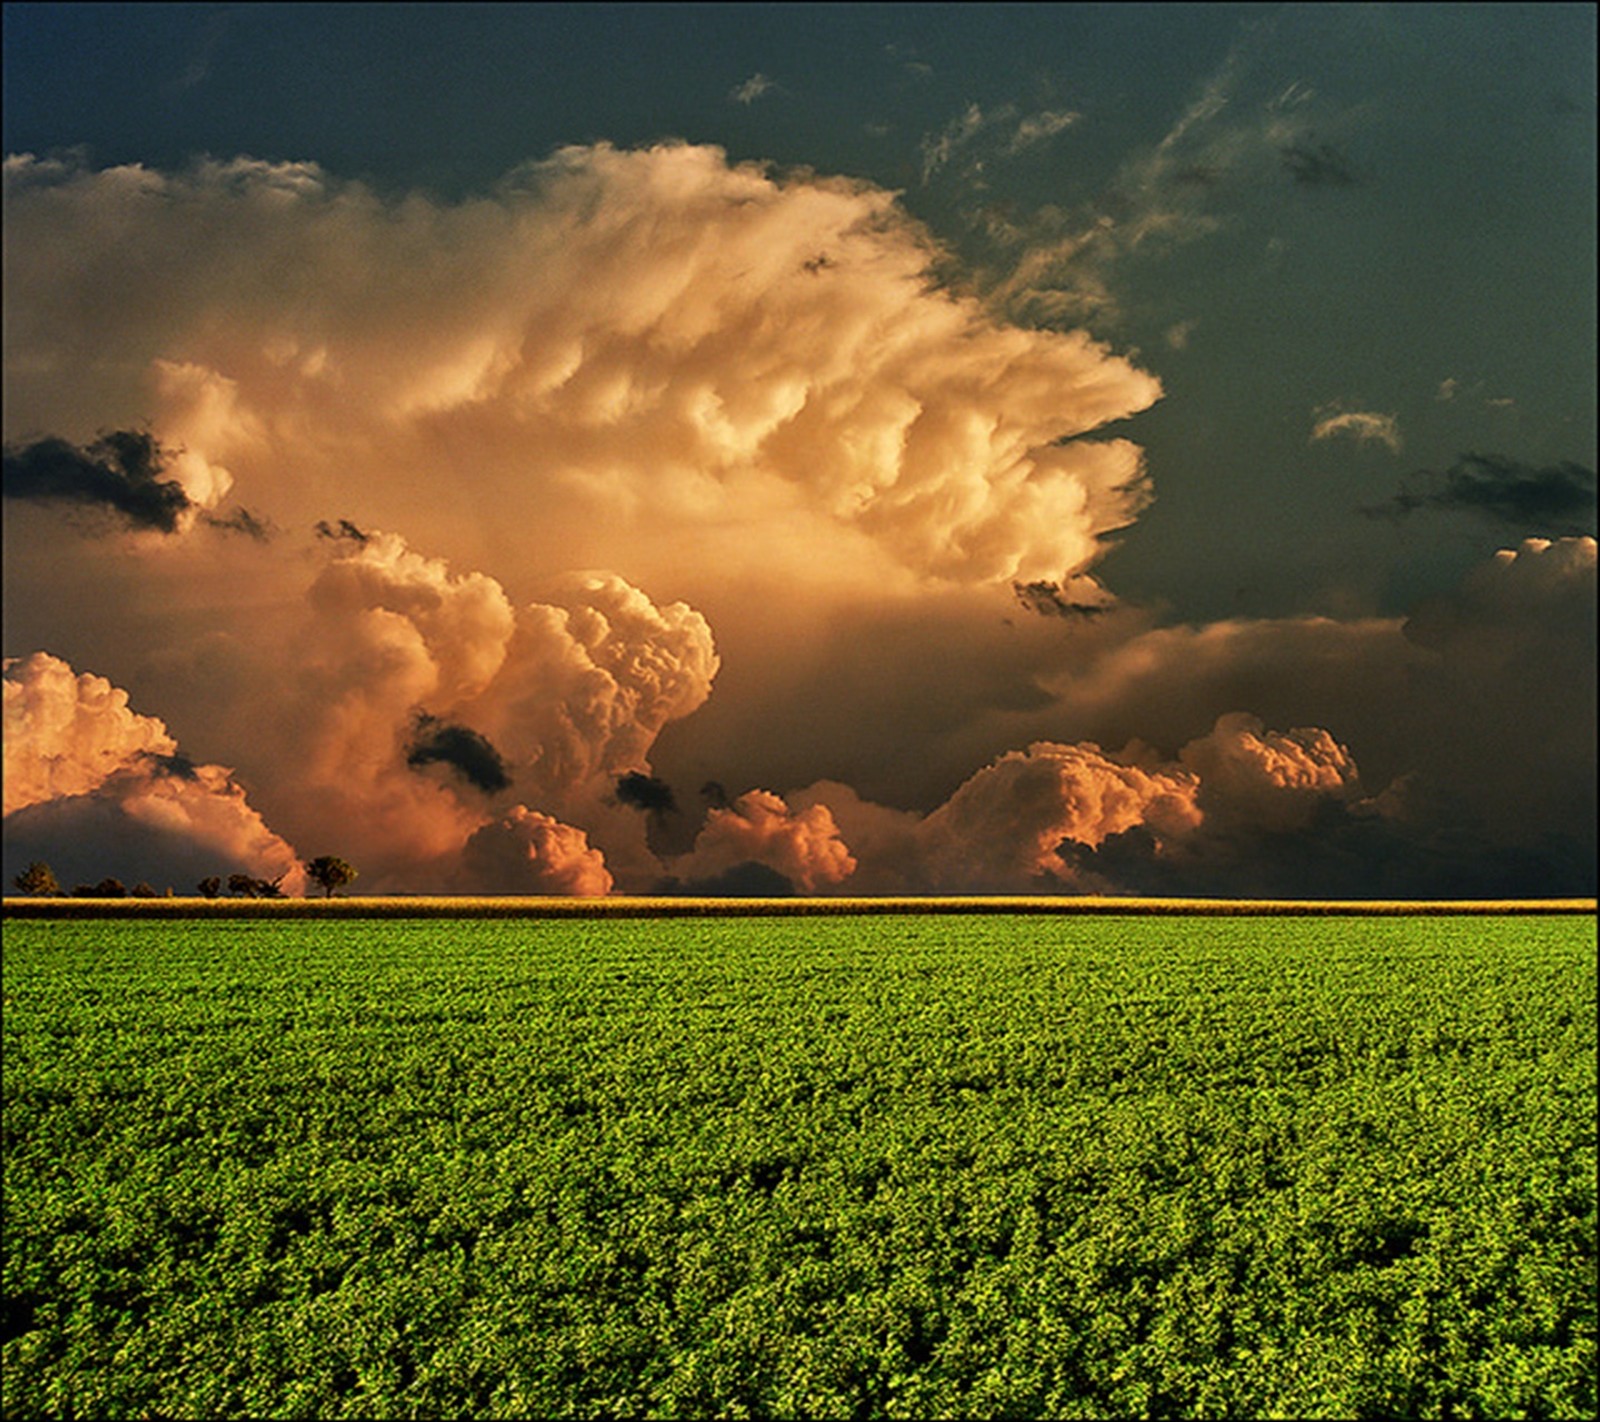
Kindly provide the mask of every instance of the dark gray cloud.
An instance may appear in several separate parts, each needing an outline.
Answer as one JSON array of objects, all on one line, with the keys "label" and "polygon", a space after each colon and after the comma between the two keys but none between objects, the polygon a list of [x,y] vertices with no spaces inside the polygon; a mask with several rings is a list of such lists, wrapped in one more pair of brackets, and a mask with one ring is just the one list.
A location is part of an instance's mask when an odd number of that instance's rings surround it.
[{"label": "dark gray cloud", "polygon": [[175,533],[181,517],[192,505],[181,483],[164,477],[167,455],[154,435],[143,431],[113,430],[82,447],[52,435],[17,447],[6,445],[3,456],[3,497],[34,501],[72,503],[117,512],[131,527]]},{"label": "dark gray cloud", "polygon": [[224,531],[240,533],[258,542],[267,543],[276,531],[271,520],[259,517],[240,506],[224,517],[207,513],[202,516],[207,525]]},{"label": "dark gray cloud", "polygon": [[1143,824],[1107,837],[1096,848],[1065,840],[1058,853],[1075,871],[1105,885],[1109,891],[1135,895],[1191,897],[1374,899],[1420,899],[1561,897],[1596,893],[1594,847],[1577,836],[1551,833],[1521,846],[1496,842],[1469,820],[1453,824],[1408,822],[1330,800],[1321,805],[1309,824],[1289,830],[1234,825],[1221,832],[1205,827],[1179,845],[1159,844]]},{"label": "dark gray cloud", "polygon": [[143,757],[145,763],[159,776],[167,776],[191,782],[197,781],[199,776],[196,764],[191,758],[179,751],[168,754],[158,754],[150,753]]},{"label": "dark gray cloud", "polygon": [[683,880],[672,877],[656,887],[659,894],[713,897],[789,897],[795,895],[796,888],[793,882],[781,872],[757,861],[744,861],[714,875],[703,878]]},{"label": "dark gray cloud", "polygon": [[1019,604],[1028,611],[1044,616],[1073,617],[1093,617],[1109,611],[1109,605],[1104,603],[1086,603],[1073,600],[1056,581],[1041,580],[1028,582],[1014,582],[1011,586]]},{"label": "dark gray cloud", "polygon": [[1595,530],[1596,471],[1567,461],[1539,467],[1496,454],[1466,453],[1445,471],[1419,470],[1403,482],[1401,490],[1386,503],[1361,509],[1367,516],[1397,520],[1418,511],[1467,512],[1512,528],[1552,536],[1580,535]]},{"label": "dark gray cloud", "polygon": [[652,814],[664,814],[676,812],[678,808],[674,794],[669,784],[660,778],[639,772],[628,772],[618,778],[615,787],[617,799],[623,804]]},{"label": "dark gray cloud", "polygon": [[347,518],[340,518],[336,525],[320,519],[315,526],[315,531],[319,537],[331,540],[346,540],[365,545],[372,536]]},{"label": "dark gray cloud", "polygon": [[1349,157],[1330,144],[1291,143],[1279,149],[1283,164],[1296,183],[1309,186],[1350,186],[1359,182]]},{"label": "dark gray cloud", "polygon": [[450,723],[420,711],[416,717],[413,739],[407,751],[407,765],[418,769],[434,764],[447,765],[469,783],[486,794],[495,794],[510,787],[511,781],[503,758],[486,736],[466,726]]}]

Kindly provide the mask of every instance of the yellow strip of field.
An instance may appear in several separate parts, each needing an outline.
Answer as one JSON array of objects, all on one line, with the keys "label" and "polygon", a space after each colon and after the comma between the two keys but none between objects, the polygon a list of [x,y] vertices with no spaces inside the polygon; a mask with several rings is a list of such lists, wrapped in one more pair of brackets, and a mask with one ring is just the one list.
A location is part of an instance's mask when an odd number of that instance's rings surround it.
[{"label": "yellow strip of field", "polygon": [[1090,896],[978,896],[759,898],[616,895],[604,898],[491,896],[357,896],[333,898],[275,899],[172,897],[148,898],[5,898],[0,910],[6,918],[123,917],[672,917],[691,916],[981,913],[997,914],[1287,915],[1596,914],[1596,898],[1462,900],[1264,900]]}]

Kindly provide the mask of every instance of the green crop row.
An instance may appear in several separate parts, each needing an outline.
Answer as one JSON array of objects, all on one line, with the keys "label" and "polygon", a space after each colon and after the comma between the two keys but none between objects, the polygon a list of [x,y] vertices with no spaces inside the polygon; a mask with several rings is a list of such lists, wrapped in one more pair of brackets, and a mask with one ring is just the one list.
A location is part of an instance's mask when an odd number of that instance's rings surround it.
[{"label": "green crop row", "polygon": [[1595,956],[1592,924],[1576,918],[1304,918],[884,917],[707,920],[11,922],[4,965],[4,1404],[6,1416],[986,1416],[990,1415],[1589,1416],[1595,1414]]}]

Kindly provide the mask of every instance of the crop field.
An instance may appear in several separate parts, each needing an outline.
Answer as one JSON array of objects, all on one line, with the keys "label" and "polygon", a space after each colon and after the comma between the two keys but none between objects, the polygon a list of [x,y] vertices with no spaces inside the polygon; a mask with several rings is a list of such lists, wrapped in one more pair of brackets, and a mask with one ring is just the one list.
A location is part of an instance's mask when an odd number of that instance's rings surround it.
[{"label": "crop field", "polygon": [[988,914],[785,917],[8,919],[4,947],[4,1410],[6,1417],[979,1416],[1593,1417],[1596,1412],[1596,940],[1592,916],[1033,916]]}]

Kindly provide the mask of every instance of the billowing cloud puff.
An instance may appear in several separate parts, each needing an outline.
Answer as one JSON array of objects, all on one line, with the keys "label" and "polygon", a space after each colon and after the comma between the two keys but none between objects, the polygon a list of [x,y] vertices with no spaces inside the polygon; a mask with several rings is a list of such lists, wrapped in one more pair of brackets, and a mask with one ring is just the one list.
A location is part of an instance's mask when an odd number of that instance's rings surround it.
[{"label": "billowing cloud puff", "polygon": [[341,827],[340,853],[363,868],[364,881],[378,888],[435,888],[449,882],[464,844],[496,816],[494,801],[515,798],[559,819],[583,814],[585,829],[647,883],[661,871],[645,850],[644,829],[615,799],[619,774],[648,774],[650,747],[663,725],[704,703],[719,664],[706,620],[683,602],[658,606],[637,588],[611,574],[574,575],[560,582],[555,601],[514,608],[498,581],[481,573],[455,573],[445,561],[421,556],[393,533],[358,531],[352,523],[347,534],[320,545],[333,555],[308,587],[306,623],[295,640],[300,669],[276,733],[283,742],[273,758],[285,771],[274,791],[275,816],[303,839],[328,822]]},{"label": "billowing cloud puff", "polygon": [[462,852],[455,887],[463,891],[487,894],[517,894],[602,896],[610,892],[614,882],[601,851],[591,847],[583,831],[517,804],[507,814],[478,828],[467,841]]},{"label": "billowing cloud puff", "polygon": [[1457,802],[1454,814],[1467,814],[1493,838],[1528,841],[1554,834],[1579,836],[1582,844],[1593,846],[1596,785],[1596,539],[1587,537],[1526,540],[1474,568],[1453,593],[1422,604],[1404,624],[1405,639],[1423,653],[1414,678],[1414,702],[1424,710],[1410,765],[1420,784]]},{"label": "billowing cloud puff", "polygon": [[[360,867],[386,862],[409,870],[455,852],[485,816],[481,804],[413,760],[420,717],[447,718],[489,684],[504,662],[514,623],[511,605],[496,580],[480,574],[454,574],[442,560],[423,558],[393,534],[378,532],[362,540],[346,540],[308,588],[308,620],[293,652],[299,662],[275,730],[282,742],[276,756],[282,780],[272,790],[276,818],[300,840],[336,824],[344,842],[332,849]],[[380,873],[367,881],[386,888]]]},{"label": "billowing cloud puff", "polygon": [[1502,659],[1533,641],[1577,646],[1593,639],[1597,540],[1590,535],[1557,539],[1528,538],[1516,548],[1501,549],[1490,559],[1471,570],[1456,593],[1430,600],[1405,622],[1405,635],[1420,646],[1479,659]]},{"label": "billowing cloud puff", "polygon": [[565,578],[555,594],[561,601],[531,605],[521,610],[505,670],[474,710],[488,737],[547,794],[564,794],[589,781],[604,780],[608,791],[618,775],[649,770],[648,752],[666,722],[689,715],[706,701],[720,664],[709,625],[697,611],[680,601],[659,607],[642,592],[614,574],[592,573]]},{"label": "billowing cloud puff", "polygon": [[858,865],[844,886],[845,892],[856,894],[913,894],[928,891],[928,878],[923,869],[923,855],[919,834],[923,816],[872,802],[862,797],[854,787],[837,781],[822,780],[784,797],[796,815],[804,815],[818,807],[826,809]]},{"label": "billowing cloud puff", "polygon": [[690,854],[673,862],[674,873],[690,880],[714,879],[744,864],[759,864],[776,871],[802,892],[809,893],[844,883],[856,869],[856,860],[840,836],[832,814],[825,804],[814,803],[801,810],[792,810],[780,795],[754,789],[739,796],[729,805],[712,808]]},{"label": "billowing cloud puff", "polygon": [[[277,517],[314,499],[384,499],[460,524],[449,496],[454,468],[470,449],[475,512],[488,500],[505,511],[503,534],[571,532],[575,515],[607,509],[618,523],[661,534],[657,521],[724,530],[822,521],[857,531],[912,572],[954,579],[1062,579],[1098,559],[1104,534],[1129,524],[1149,497],[1137,448],[1125,441],[1084,442],[1075,438],[1151,404],[1159,384],[1084,335],[998,326],[975,300],[938,289],[928,277],[935,249],[890,193],[863,184],[729,164],[720,149],[673,144],[626,152],[604,145],[566,149],[513,175],[493,197],[446,206],[416,194],[393,202],[306,165],[205,162],[180,175],[127,167],[97,172],[22,157],[8,164],[9,388],[36,421],[54,424],[49,382],[80,367],[114,405],[154,400],[156,431],[185,450],[179,476],[192,499],[210,504],[234,482]],[[142,388],[110,389],[128,368],[144,371]],[[162,292],[159,304],[110,298],[130,290]],[[73,312],[98,310],[91,346]]]},{"label": "billowing cloud puff", "polygon": [[94,673],[76,674],[66,662],[43,652],[4,661],[4,815],[50,800],[93,792],[113,774],[148,757],[175,755],[178,746],[160,720],[131,711],[127,693]]},{"label": "billowing cloud puff", "polygon": [[1010,752],[968,779],[946,803],[929,815],[919,830],[925,874],[935,887],[1025,891],[1071,876],[1058,851],[1063,839],[1091,845],[1136,825],[1146,825],[1161,838],[1185,833],[1200,823],[1196,777],[1181,768],[1148,770],[1112,759],[1093,744],[1068,745],[1040,741],[1023,752]]},{"label": "billowing cloud puff", "polygon": [[5,663],[5,880],[9,884],[13,866],[38,858],[51,863],[64,883],[113,877],[190,891],[201,876],[239,872],[278,882],[286,893],[302,893],[305,877],[292,847],[265,824],[227,768],[194,764],[182,757],[162,722],[130,711],[126,693],[93,674],[76,675],[68,664],[41,652]]},{"label": "billowing cloud puff", "polygon": [[1359,774],[1350,753],[1325,730],[1317,728],[1295,729],[1285,733],[1266,731],[1258,717],[1233,712],[1221,718],[1209,735],[1187,744],[1180,753],[1180,761],[1200,779],[1198,803],[1208,818],[1240,821],[1268,830],[1299,828],[1308,823],[1326,797],[1349,798],[1359,793]]},{"label": "billowing cloud puff", "polygon": [[1213,885],[1227,885],[1241,853],[1260,854],[1330,814],[1343,816],[1361,792],[1357,769],[1347,750],[1320,728],[1273,732],[1247,713],[1229,713],[1170,762],[1136,745],[1113,757],[1093,744],[1040,743],[1001,756],[967,780],[946,803],[924,818],[863,801],[850,787],[822,781],[790,797],[796,806],[831,809],[860,866],[850,889],[878,893],[927,892],[1143,891],[1160,881],[1167,891],[1197,892],[1197,886],[1180,880],[1190,866],[1203,863]]},{"label": "billowing cloud puff", "polygon": [[480,573],[453,575],[444,561],[420,556],[395,534],[378,533],[346,547],[350,550],[327,565],[310,589],[310,602],[324,624],[352,626],[379,643],[391,640],[385,630],[402,621],[414,632],[427,665],[415,674],[411,700],[430,709],[448,709],[476,695],[493,679],[504,661],[513,626],[512,608],[497,580]]}]

